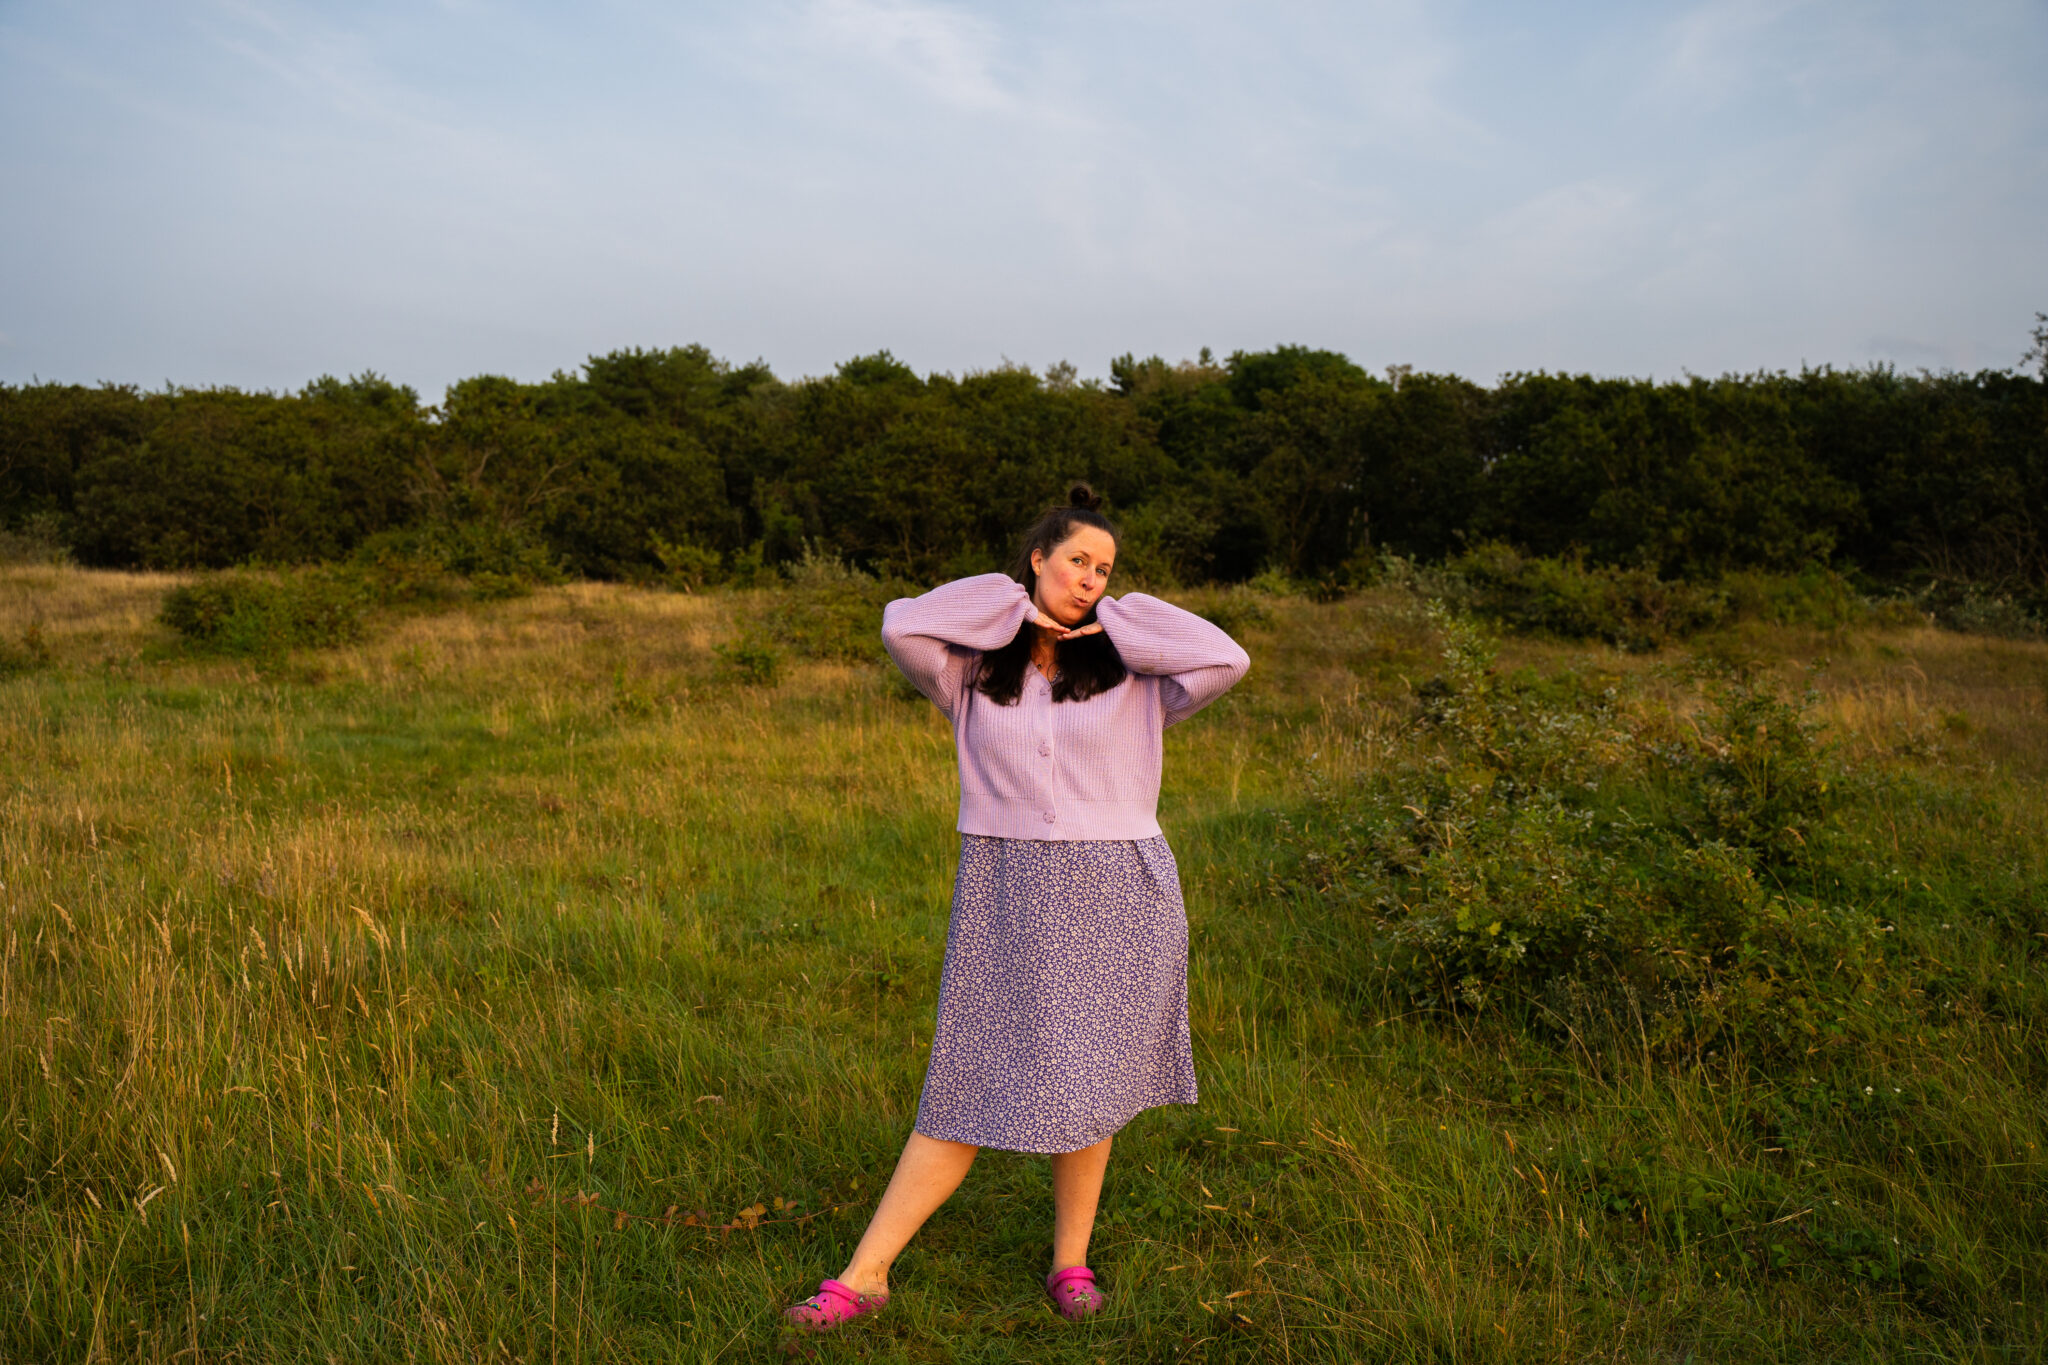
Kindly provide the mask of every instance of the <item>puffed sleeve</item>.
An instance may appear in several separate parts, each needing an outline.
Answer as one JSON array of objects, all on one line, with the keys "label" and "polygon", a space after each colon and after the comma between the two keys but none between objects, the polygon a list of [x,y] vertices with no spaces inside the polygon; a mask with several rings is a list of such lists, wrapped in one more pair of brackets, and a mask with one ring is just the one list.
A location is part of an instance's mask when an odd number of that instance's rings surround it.
[{"label": "puffed sleeve", "polygon": [[1237,683],[1249,669],[1249,655],[1219,627],[1183,609],[1146,594],[1133,593],[1120,598],[1103,598],[1096,614],[1124,662],[1133,672],[1160,676],[1166,726],[1189,717]]},{"label": "puffed sleeve", "polygon": [[1003,574],[993,573],[952,581],[914,598],[896,599],[885,607],[881,631],[885,648],[904,676],[951,719],[964,682],[966,666],[977,654],[1008,644],[1034,612],[1028,594],[1021,584]]}]

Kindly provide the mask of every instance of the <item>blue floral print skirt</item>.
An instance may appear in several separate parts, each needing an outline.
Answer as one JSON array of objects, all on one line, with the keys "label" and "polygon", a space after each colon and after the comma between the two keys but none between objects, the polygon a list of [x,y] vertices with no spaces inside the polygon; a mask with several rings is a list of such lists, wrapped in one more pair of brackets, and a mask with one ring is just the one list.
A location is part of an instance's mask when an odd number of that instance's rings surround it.
[{"label": "blue floral print skirt", "polygon": [[1187,925],[1177,867],[1163,836],[1134,841],[1037,841],[964,834],[940,986],[935,1035],[915,1129],[930,1137],[1023,1152],[1058,1153],[1084,1149],[1114,1134],[1144,1108],[1197,1102],[1187,1019]]}]

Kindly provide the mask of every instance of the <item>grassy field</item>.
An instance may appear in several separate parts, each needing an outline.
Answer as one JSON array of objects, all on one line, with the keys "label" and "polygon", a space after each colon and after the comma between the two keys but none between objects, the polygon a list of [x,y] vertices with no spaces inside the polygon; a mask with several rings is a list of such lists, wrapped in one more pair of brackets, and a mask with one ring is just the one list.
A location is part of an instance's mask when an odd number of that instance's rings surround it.
[{"label": "grassy field", "polygon": [[[923,1070],[955,849],[951,745],[941,718],[874,665],[798,661],[772,686],[743,686],[712,652],[767,608],[761,595],[671,595],[589,583],[387,623],[364,644],[253,663],[190,656],[154,619],[169,579],[23,567],[0,571],[0,847],[0,1360],[745,1360],[778,1355],[777,1309],[839,1268],[909,1127]],[[824,1360],[2035,1360],[2048,1333],[2048,1051],[2043,1045],[2048,647],[1909,628],[1827,632],[1745,626],[1700,648],[1761,659],[1789,680],[1823,657],[1813,709],[1858,787],[1837,822],[1875,871],[1858,883],[1908,987],[1845,995],[1840,1020],[1790,1061],[1652,1045],[1638,1000],[1593,1000],[1608,1030],[1539,1031],[1511,1008],[1432,1009],[1360,964],[1376,927],[1297,874],[1316,799],[1428,767],[1434,750],[1411,686],[1440,670],[1438,627],[1391,591],[1329,604],[1192,593],[1189,603],[1235,614],[1255,667],[1240,690],[1170,735],[1162,816],[1188,888],[1199,1106],[1144,1114],[1118,1140],[1093,1256],[1112,1298],[1098,1322],[1068,1329],[1042,1303],[1050,1208],[1044,1159],[990,1152],[900,1262],[884,1317],[799,1352]],[[1622,715],[1688,724],[1700,691],[1673,659],[1511,639],[1501,671],[1614,689]]]}]

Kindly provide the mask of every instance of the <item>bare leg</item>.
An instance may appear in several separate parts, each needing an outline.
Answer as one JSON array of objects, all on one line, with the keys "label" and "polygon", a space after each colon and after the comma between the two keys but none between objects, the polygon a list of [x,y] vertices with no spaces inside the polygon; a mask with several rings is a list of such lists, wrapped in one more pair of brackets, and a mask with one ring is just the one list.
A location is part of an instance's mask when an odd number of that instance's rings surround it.
[{"label": "bare leg", "polygon": [[1055,1211],[1052,1271],[1086,1264],[1087,1251],[1113,1138],[1106,1138],[1095,1145],[1073,1152],[1051,1156]]},{"label": "bare leg", "polygon": [[979,1150],[976,1146],[938,1139],[912,1132],[883,1196],[849,1263],[838,1279],[860,1295],[886,1291],[888,1272],[893,1261],[927,1219],[956,1190],[968,1172]]}]

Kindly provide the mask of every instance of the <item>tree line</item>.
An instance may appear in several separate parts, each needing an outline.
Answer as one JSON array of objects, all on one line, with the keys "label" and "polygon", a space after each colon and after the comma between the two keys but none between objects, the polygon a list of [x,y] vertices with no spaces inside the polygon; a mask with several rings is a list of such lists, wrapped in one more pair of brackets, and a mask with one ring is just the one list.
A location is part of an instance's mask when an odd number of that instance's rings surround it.
[{"label": "tree line", "polygon": [[1105,382],[1076,382],[1071,366],[922,377],[886,352],[847,361],[828,377],[792,382],[692,347],[616,351],[538,384],[487,376],[455,383],[436,407],[375,374],[315,381],[296,393],[48,384],[0,385],[0,531],[38,528],[90,566],[180,568],[332,561],[405,536],[528,555],[576,576],[702,582],[749,578],[812,553],[915,582],[999,565],[1015,532],[1077,476],[1092,481],[1126,529],[1125,561],[1155,582],[1235,581],[1274,568],[1296,579],[1342,584],[1369,574],[1384,553],[1430,562],[1488,542],[1701,581],[1736,571],[1829,567],[1876,584],[1945,577],[2037,599],[2048,579],[2048,373],[1907,374],[1885,367],[1655,381],[1539,373],[1509,375],[1493,386],[1398,367],[1375,375],[1338,353],[1291,346],[1177,364],[1122,356]]}]

